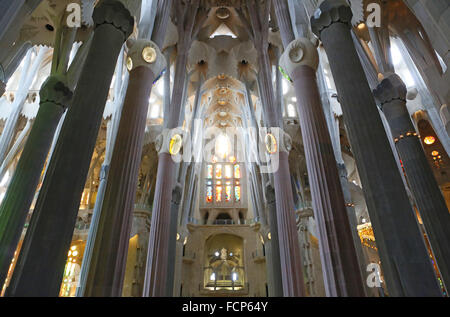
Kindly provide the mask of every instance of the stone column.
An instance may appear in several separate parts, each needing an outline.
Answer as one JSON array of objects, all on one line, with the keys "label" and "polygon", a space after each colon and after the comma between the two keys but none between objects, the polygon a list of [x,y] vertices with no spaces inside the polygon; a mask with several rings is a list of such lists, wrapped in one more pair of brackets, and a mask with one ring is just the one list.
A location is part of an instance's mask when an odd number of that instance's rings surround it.
[{"label": "stone column", "polygon": [[418,138],[406,107],[406,98],[407,90],[405,85],[397,74],[392,74],[385,77],[374,91],[374,94],[382,109],[390,126],[397,150],[402,161],[406,174],[408,183],[416,202],[436,260],[443,281],[447,289],[450,288],[450,215],[443,197],[424,152],[419,138]]},{"label": "stone column", "polygon": [[40,89],[40,108],[36,117],[28,139],[20,157],[16,170],[12,178],[0,207],[0,284],[2,285],[7,274],[8,269],[18,243],[37,187],[40,179],[41,172],[48,154],[57,125],[71,98],[72,93],[65,83],[61,79],[56,76],[50,76]]},{"label": "stone column", "polygon": [[267,277],[269,292],[269,296],[274,297],[283,297],[283,288],[281,270],[281,264],[279,246],[278,230],[277,229],[276,202],[274,188],[269,184],[266,188],[266,196],[267,206],[269,213],[268,217],[269,219],[269,231],[265,237],[264,236],[264,241],[266,241],[267,253],[266,259]]},{"label": "stone column", "polygon": [[350,8],[344,0],[325,0],[311,19],[312,30],[321,39],[329,59],[331,70],[334,77],[351,145],[356,161],[381,258],[386,283],[392,296],[442,296],[419,228],[400,175],[373,97],[353,43],[350,31],[352,13]]},{"label": "stone column", "polygon": [[365,296],[359,266],[348,217],[333,148],[321,102],[316,76],[319,59],[317,51],[313,44],[306,38],[299,38],[290,43],[285,50],[280,62],[284,69],[293,81],[297,97],[297,109],[302,135],[309,179],[314,213],[318,228],[321,258],[326,292],[328,296]]},{"label": "stone column", "polygon": [[168,260],[167,277],[166,296],[171,297],[173,296],[174,282],[176,254],[176,235],[178,227],[178,216],[180,205],[182,193],[182,189],[180,185],[181,184],[177,184],[172,192],[171,205],[170,226],[170,231],[168,247]]},{"label": "stone column", "polygon": [[264,116],[268,125],[267,132],[265,136],[268,153],[272,165],[269,172],[273,174],[276,205],[276,212],[280,252],[281,272],[283,284],[283,295],[287,297],[304,296],[304,289],[302,267],[302,262],[300,256],[300,249],[295,222],[295,213],[289,169],[288,154],[285,142],[286,135],[280,128],[280,121],[278,116],[272,79],[271,63],[269,57],[268,50],[269,44],[268,39],[270,8],[271,2],[267,1],[264,5],[258,8],[253,1],[246,1],[250,22],[240,8],[238,11],[241,21],[245,25],[258,53],[258,80],[260,92],[260,98],[264,106]]},{"label": "stone column", "polygon": [[129,83],[125,99],[113,154],[108,175],[108,183],[106,189],[100,217],[96,240],[93,251],[84,296],[121,296],[131,227],[132,213],[134,206],[139,169],[141,160],[144,135],[150,94],[154,80],[165,66],[165,60],[154,42],[143,40],[137,40],[129,51],[127,65],[131,65]]},{"label": "stone column", "polygon": [[58,296],[65,264],[75,224],[81,197],[100,125],[111,81],[119,53],[124,42],[133,30],[134,20],[127,9],[117,0],[104,0],[95,10],[93,16],[95,24],[94,36],[74,94],[72,106],[69,110],[61,130],[58,142],[49,165],[23,245],[11,283],[6,292],[7,296]]},{"label": "stone column", "polygon": [[170,203],[173,187],[175,164],[169,152],[170,137],[172,136],[169,131],[176,128],[179,124],[180,120],[180,114],[184,106],[183,101],[183,93],[186,76],[186,69],[188,53],[193,40],[196,38],[201,27],[207,18],[207,14],[206,10],[200,9],[200,0],[194,0],[189,3],[185,3],[181,1],[174,1],[175,8],[176,12],[182,13],[177,22],[177,26],[179,39],[177,44],[178,52],[174,80],[172,97],[167,117],[164,118],[164,130],[157,143],[159,157],[150,234],[146,269],[147,268],[144,286],[143,296],[164,296],[166,293],[168,257],[168,247],[170,231]]}]

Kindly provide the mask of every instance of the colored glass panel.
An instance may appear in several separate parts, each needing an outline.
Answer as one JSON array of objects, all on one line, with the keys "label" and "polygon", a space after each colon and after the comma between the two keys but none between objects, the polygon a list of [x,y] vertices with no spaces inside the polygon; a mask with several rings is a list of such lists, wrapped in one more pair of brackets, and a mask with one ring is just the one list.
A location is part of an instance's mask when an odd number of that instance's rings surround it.
[{"label": "colored glass panel", "polygon": [[227,202],[231,201],[232,190],[232,186],[228,185],[225,188],[225,201]]},{"label": "colored glass panel", "polygon": [[207,178],[211,179],[212,177],[213,179],[213,166],[211,165],[207,165]]},{"label": "colored glass panel", "polygon": [[232,166],[230,165],[225,165],[224,168],[224,172],[225,178],[230,179],[228,178],[232,178]]},{"label": "colored glass panel", "polygon": [[240,166],[241,165],[237,164],[235,165],[234,166],[234,178],[235,178],[239,179],[241,176],[240,170]]},{"label": "colored glass panel", "polygon": [[217,164],[215,167],[215,176],[217,179],[221,179],[222,177],[222,166],[221,164]]},{"label": "colored glass panel", "polygon": [[236,202],[240,202],[241,198],[241,193],[240,186],[235,186],[235,200]]},{"label": "colored glass panel", "polygon": [[206,191],[206,201],[207,203],[211,203],[213,199],[213,195],[212,186],[207,186]]},{"label": "colored glass panel", "polygon": [[221,202],[222,200],[222,186],[216,186],[215,190],[216,194],[216,202]]}]

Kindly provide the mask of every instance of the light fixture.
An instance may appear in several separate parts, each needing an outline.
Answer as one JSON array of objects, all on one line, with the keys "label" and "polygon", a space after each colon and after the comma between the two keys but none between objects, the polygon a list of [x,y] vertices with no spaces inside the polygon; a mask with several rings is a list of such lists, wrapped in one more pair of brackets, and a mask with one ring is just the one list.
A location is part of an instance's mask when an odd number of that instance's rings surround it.
[{"label": "light fixture", "polygon": [[133,62],[131,58],[132,57],[128,57],[126,62],[126,66],[129,72],[130,71],[131,71],[133,67]]},{"label": "light fixture", "polygon": [[270,231],[267,235],[269,241],[270,239],[271,241],[271,235]]},{"label": "light fixture", "polygon": [[215,273],[212,273],[210,276],[210,280],[214,281],[215,279]]},{"label": "light fixture", "polygon": [[439,155],[439,152],[437,151],[432,151],[431,153],[432,157],[433,155],[434,157]]},{"label": "light fixture", "polygon": [[435,143],[435,138],[432,136],[428,136],[424,138],[424,143],[428,145],[431,145]]},{"label": "light fixture", "polygon": [[148,46],[144,48],[142,52],[142,57],[144,60],[146,62],[150,64],[154,63],[156,61],[157,55],[156,50],[152,47]]},{"label": "light fixture", "polygon": [[356,27],[360,30],[363,30],[365,27],[365,23],[361,23]]},{"label": "light fixture", "polygon": [[219,256],[219,252],[217,251],[213,254],[217,257]]},{"label": "light fixture", "polygon": [[274,135],[270,133],[268,133],[265,138],[266,149],[269,154],[273,154],[276,153],[277,149],[277,143],[276,139]]},{"label": "light fixture", "polygon": [[182,138],[180,134],[175,134],[171,139],[169,145],[169,153],[172,155],[177,155],[181,149],[182,143]]},{"label": "light fixture", "polygon": [[180,234],[178,233],[177,233],[176,238],[177,242],[180,238]]}]

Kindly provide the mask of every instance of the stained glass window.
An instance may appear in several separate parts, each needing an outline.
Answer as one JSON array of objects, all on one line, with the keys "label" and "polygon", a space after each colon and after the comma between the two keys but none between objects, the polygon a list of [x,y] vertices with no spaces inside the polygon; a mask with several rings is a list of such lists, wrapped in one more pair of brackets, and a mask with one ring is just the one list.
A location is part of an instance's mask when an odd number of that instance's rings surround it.
[{"label": "stained glass window", "polygon": [[227,206],[225,204],[240,203],[242,198],[240,179],[242,177],[240,164],[228,162],[229,163],[221,162],[219,163],[212,163],[206,164],[205,188],[206,190],[206,203],[218,204],[221,206]]},{"label": "stained glass window", "polygon": [[207,178],[209,179],[213,178],[213,166],[211,165],[207,165]]},{"label": "stained glass window", "polygon": [[224,172],[225,178],[229,179],[232,178],[232,166],[230,165],[225,165],[224,168]]},{"label": "stained glass window", "polygon": [[222,186],[216,186],[216,202],[221,202],[222,200]]},{"label": "stained glass window", "polygon": [[217,164],[215,167],[215,178],[217,179],[221,179],[222,177],[222,166],[221,164]]},{"label": "stained glass window", "polygon": [[240,170],[240,166],[241,165],[238,164],[234,165],[234,178],[239,179],[241,177]]},{"label": "stained glass window", "polygon": [[208,203],[212,203],[213,197],[212,186],[207,186],[206,189],[206,202]]},{"label": "stained glass window", "polygon": [[235,202],[240,202],[241,196],[240,185],[236,186],[235,187]]},{"label": "stained glass window", "polygon": [[232,186],[231,185],[227,185],[225,188],[225,201],[227,202],[231,201],[232,190]]}]

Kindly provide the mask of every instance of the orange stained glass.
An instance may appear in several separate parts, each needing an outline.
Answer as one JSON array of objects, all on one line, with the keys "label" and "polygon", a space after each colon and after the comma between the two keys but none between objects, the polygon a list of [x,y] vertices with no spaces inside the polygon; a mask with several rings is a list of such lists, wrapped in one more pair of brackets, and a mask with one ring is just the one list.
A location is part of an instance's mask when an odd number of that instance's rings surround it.
[{"label": "orange stained glass", "polygon": [[236,202],[240,202],[241,198],[241,193],[240,186],[235,186],[235,200]]},{"label": "orange stained glass", "polygon": [[222,177],[222,166],[221,164],[217,164],[215,167],[215,178],[217,179],[221,179]]},{"label": "orange stained glass", "polygon": [[234,156],[230,156],[229,159],[229,160],[231,163],[235,163],[236,159]]},{"label": "orange stained glass", "polygon": [[230,165],[224,165],[224,174],[225,178],[230,179],[228,178],[232,178],[232,166]]},{"label": "orange stained glass", "polygon": [[225,188],[225,201],[227,202],[231,201],[232,190],[232,186],[228,185]]},{"label": "orange stained glass", "polygon": [[213,178],[213,166],[211,165],[207,165],[207,178],[209,179]]},{"label": "orange stained glass", "polygon": [[206,202],[208,203],[212,203],[213,197],[212,187],[211,186],[207,186],[206,191]]},{"label": "orange stained glass", "polygon": [[222,186],[216,186],[215,191],[216,196],[215,198],[216,202],[221,202],[222,200]]},{"label": "orange stained glass", "polygon": [[241,177],[240,169],[240,165],[239,164],[235,164],[237,165],[234,165],[234,178],[238,178],[237,179]]}]

